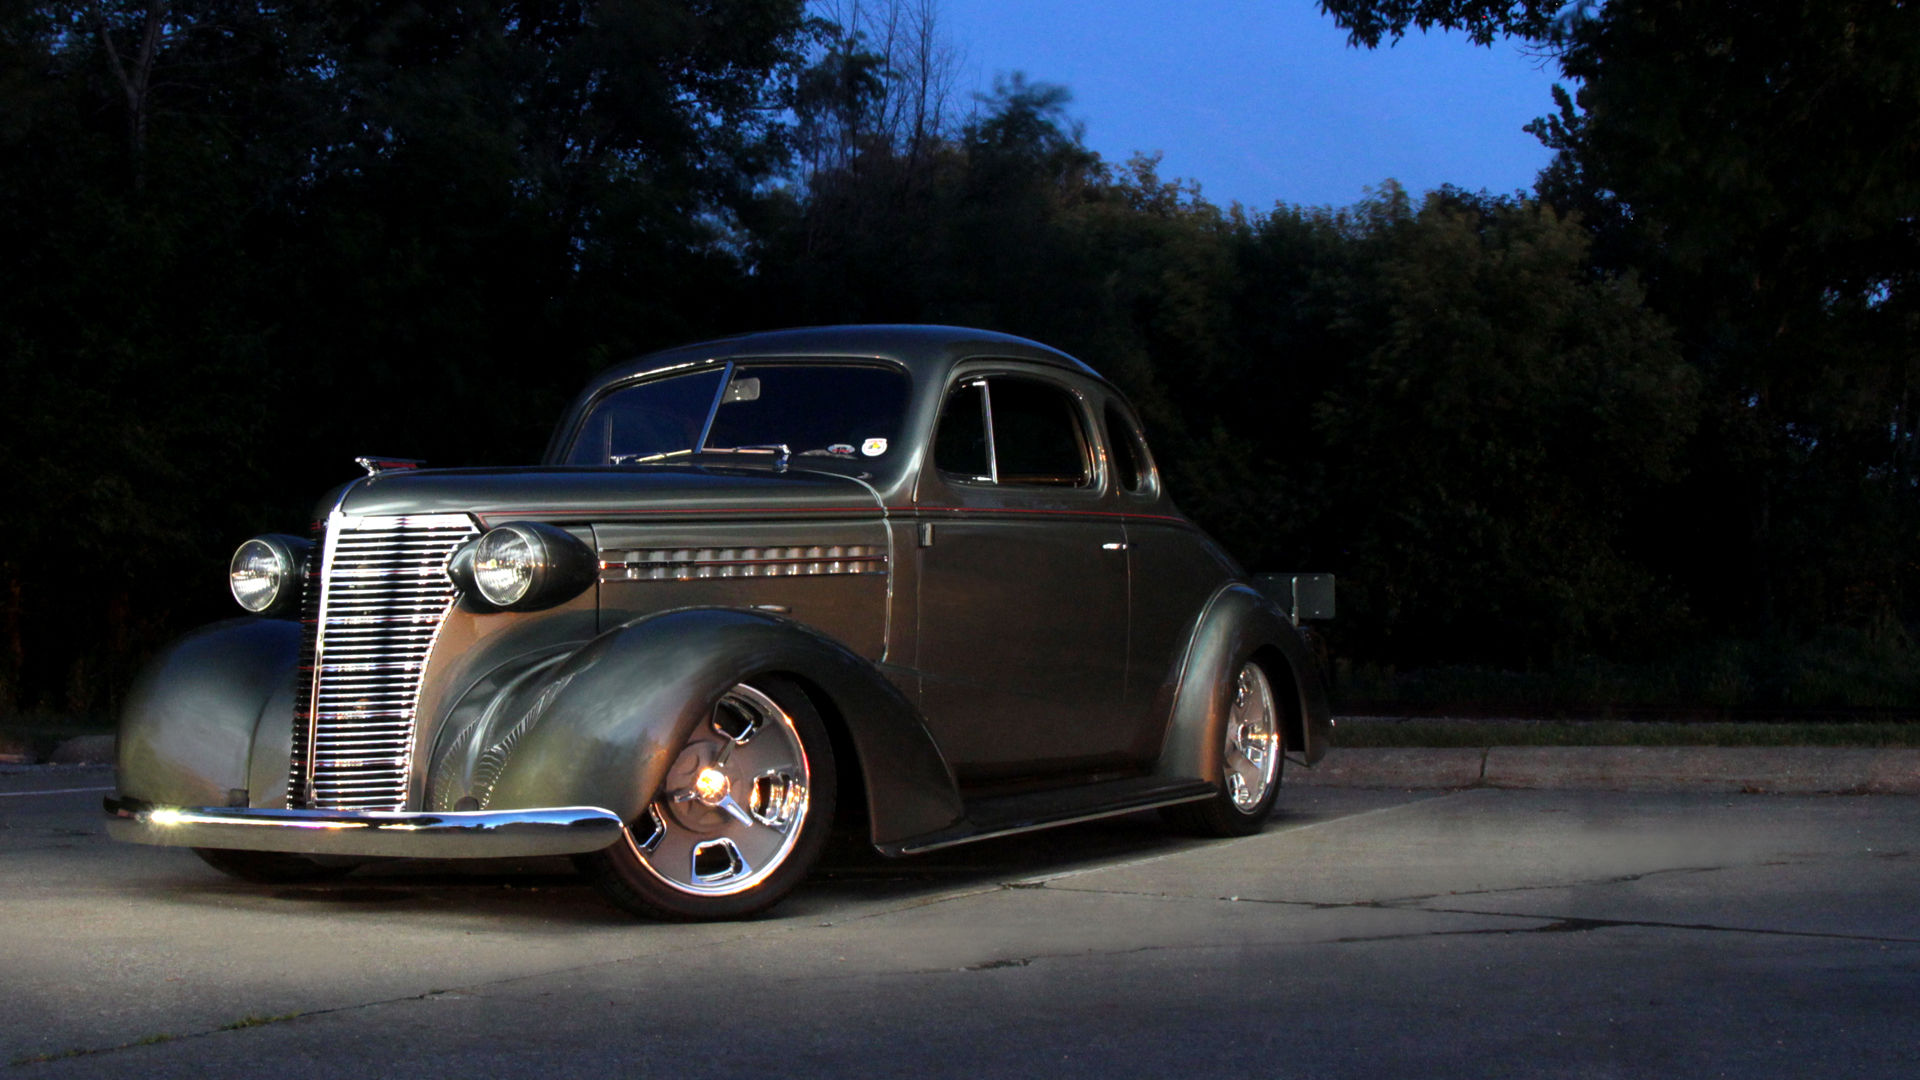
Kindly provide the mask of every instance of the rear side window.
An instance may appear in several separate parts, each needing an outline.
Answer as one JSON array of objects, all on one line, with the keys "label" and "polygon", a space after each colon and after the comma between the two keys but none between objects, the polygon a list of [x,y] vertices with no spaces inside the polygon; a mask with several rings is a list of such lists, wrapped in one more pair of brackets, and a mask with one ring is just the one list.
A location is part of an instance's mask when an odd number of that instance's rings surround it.
[{"label": "rear side window", "polygon": [[1125,490],[1137,492],[1143,490],[1146,477],[1140,449],[1140,440],[1132,425],[1113,404],[1108,403],[1104,411],[1104,420],[1113,464],[1118,482]]},{"label": "rear side window", "polygon": [[1076,398],[1062,387],[1035,379],[1012,376],[996,376],[964,382],[950,393],[935,436],[934,464],[954,479],[1019,485],[1080,486],[1091,481],[1089,444]]}]

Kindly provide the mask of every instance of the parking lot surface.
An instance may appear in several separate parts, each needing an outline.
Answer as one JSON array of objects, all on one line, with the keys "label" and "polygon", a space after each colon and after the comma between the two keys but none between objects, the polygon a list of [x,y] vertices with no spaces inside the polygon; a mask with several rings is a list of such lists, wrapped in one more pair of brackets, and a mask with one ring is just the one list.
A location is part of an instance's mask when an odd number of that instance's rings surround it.
[{"label": "parking lot surface", "polygon": [[223,879],[186,852],[112,845],[98,821],[105,770],[39,770],[0,777],[0,1062],[11,1076],[637,1076],[1916,1077],[1920,1058],[1920,798],[1469,789],[1447,793],[1288,787],[1266,832],[1240,841],[1191,841],[1139,816],[895,861],[841,855],[766,919],[688,927],[634,922],[606,906],[561,863],[389,863],[322,886],[252,886]]}]

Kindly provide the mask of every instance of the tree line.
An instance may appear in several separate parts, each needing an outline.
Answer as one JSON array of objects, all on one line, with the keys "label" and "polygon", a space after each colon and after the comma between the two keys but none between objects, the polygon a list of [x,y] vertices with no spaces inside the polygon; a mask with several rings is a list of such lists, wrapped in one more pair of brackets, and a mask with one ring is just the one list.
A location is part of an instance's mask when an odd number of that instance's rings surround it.
[{"label": "tree line", "polygon": [[1144,157],[1108,162],[1087,148],[1064,88],[1014,77],[975,102],[959,96],[934,0],[619,0],[458,5],[121,1],[0,4],[0,607],[0,710],[103,711],[158,642],[227,610],[220,575],[236,541],[259,530],[300,530],[317,494],[350,475],[355,453],[401,454],[450,465],[533,461],[560,406],[595,369],[651,348],[775,325],[926,320],[1009,330],[1067,348],[1119,382],[1140,407],[1176,500],[1251,567],[1339,572],[1343,610],[1326,634],[1335,658],[1379,669],[1463,665],[1538,671],[1684,661],[1699,677],[1670,685],[1673,697],[1912,704],[1915,685],[1916,472],[1911,381],[1920,333],[1920,16],[1908,5],[1762,0],[1739,6],[1384,0],[1322,3],[1361,48],[1431,28],[1529,40],[1566,75],[1535,129],[1556,154],[1532,193],[1404,192],[1389,181],[1349,208],[1218,206]]}]

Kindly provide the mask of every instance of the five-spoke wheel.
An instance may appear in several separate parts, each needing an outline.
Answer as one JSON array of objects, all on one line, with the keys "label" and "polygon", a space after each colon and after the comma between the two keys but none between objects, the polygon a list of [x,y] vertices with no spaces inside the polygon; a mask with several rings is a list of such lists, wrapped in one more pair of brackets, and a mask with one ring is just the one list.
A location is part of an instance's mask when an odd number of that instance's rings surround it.
[{"label": "five-spoke wheel", "polygon": [[823,845],[834,810],[835,766],[824,724],[803,691],[786,680],[770,677],[737,684],[722,695],[711,715],[692,732],[669,769],[657,797],[628,829],[623,842],[579,859],[582,868],[616,904],[644,915],[677,919],[735,918],[755,912],[777,901],[806,875]]}]

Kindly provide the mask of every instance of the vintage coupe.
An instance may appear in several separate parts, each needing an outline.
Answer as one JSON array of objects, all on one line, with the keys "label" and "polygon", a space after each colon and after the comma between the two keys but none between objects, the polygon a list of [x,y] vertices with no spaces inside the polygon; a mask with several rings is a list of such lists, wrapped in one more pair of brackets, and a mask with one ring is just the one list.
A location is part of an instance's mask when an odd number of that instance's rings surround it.
[{"label": "vintage coupe", "polygon": [[374,858],[569,855],[617,906],[665,918],[736,918],[773,904],[810,870],[836,817],[889,856],[1154,807],[1185,828],[1223,836],[1257,831],[1272,806],[1288,751],[1309,765],[1323,753],[1329,720],[1323,684],[1297,620],[1331,613],[1330,578],[1247,574],[1171,505],[1130,405],[1086,364],[1015,336],[941,327],[832,327],[749,335],[652,354],[595,378],[562,419],[539,467],[423,470],[406,461],[360,458],[368,473],[324,498],[310,540],[275,534],[246,541],[232,559],[230,589],[249,616],[200,629],[161,654],[138,683],[121,722],[109,831],[124,841],[191,847],[216,868],[250,880],[296,880],[342,873]]}]

